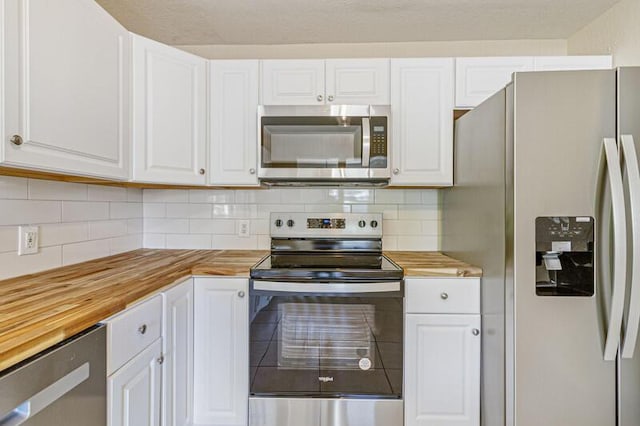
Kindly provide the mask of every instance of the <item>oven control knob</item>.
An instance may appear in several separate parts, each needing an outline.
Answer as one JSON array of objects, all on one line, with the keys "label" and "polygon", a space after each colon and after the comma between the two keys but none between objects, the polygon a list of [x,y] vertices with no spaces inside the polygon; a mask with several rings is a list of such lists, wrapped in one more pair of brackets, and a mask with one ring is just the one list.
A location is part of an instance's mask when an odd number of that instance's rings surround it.
[{"label": "oven control knob", "polygon": [[283,221],[281,219],[277,219],[275,222],[275,226],[279,228],[283,225]]},{"label": "oven control knob", "polygon": [[287,226],[290,228],[294,226],[295,222],[291,219],[290,218],[287,222]]},{"label": "oven control knob", "polygon": [[360,228],[364,228],[366,226],[366,222],[364,220],[360,220],[358,223],[358,225]]},{"label": "oven control knob", "polygon": [[377,228],[378,226],[378,222],[376,220],[372,220],[370,223],[370,226],[373,228]]}]

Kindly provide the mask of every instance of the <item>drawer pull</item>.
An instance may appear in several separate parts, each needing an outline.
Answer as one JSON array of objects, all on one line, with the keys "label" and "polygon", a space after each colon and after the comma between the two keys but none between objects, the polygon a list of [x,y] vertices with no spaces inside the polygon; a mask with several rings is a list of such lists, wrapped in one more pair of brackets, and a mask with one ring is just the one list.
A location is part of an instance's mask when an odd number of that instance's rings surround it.
[{"label": "drawer pull", "polygon": [[446,292],[442,292],[440,296],[442,300],[447,300],[449,296]]},{"label": "drawer pull", "polygon": [[165,359],[163,355],[159,355],[161,356],[157,358],[157,362],[160,366],[161,365],[163,364]]},{"label": "drawer pull", "polygon": [[238,293],[238,297],[243,298],[245,296],[245,292],[243,291],[239,291]]},{"label": "drawer pull", "polygon": [[472,333],[474,336],[478,336],[480,333],[479,329],[475,328],[473,330],[472,328]]},{"label": "drawer pull", "polygon": [[138,331],[139,333],[144,335],[146,333],[147,329],[147,326],[148,325],[145,324],[141,325],[138,329]]}]

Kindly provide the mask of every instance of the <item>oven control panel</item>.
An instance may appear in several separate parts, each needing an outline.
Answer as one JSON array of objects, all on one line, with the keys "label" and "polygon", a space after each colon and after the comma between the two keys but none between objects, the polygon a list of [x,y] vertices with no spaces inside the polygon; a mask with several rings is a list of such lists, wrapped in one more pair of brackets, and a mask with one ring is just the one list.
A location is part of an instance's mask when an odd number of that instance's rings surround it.
[{"label": "oven control panel", "polygon": [[382,234],[382,214],[356,213],[287,213],[275,212],[270,215],[270,231],[271,237],[286,238],[325,237],[351,237],[380,238]]}]

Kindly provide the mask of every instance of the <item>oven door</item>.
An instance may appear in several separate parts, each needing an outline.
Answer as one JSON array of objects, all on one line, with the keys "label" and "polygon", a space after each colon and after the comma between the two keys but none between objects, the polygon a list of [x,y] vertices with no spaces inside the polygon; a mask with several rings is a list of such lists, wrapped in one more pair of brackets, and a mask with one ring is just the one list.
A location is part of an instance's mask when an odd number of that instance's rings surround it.
[{"label": "oven door", "polygon": [[403,373],[403,282],[355,283],[304,283],[252,281],[250,289],[250,393],[252,397],[268,397],[377,398],[402,399]]},{"label": "oven door", "polygon": [[387,116],[370,117],[370,106],[351,106],[342,112],[329,108],[261,107],[259,139],[260,143],[259,179],[326,179],[330,178],[351,179],[388,178],[387,143]]}]

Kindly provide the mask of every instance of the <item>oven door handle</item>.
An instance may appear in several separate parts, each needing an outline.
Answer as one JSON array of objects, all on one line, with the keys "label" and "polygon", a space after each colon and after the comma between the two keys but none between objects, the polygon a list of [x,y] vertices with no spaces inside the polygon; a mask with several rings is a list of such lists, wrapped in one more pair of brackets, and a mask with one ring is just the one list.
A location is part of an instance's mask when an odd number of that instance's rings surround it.
[{"label": "oven door handle", "polygon": [[401,281],[383,282],[355,283],[312,283],[261,281],[252,281],[252,289],[258,291],[284,292],[287,293],[321,293],[342,294],[396,292],[401,291],[402,285]]}]

